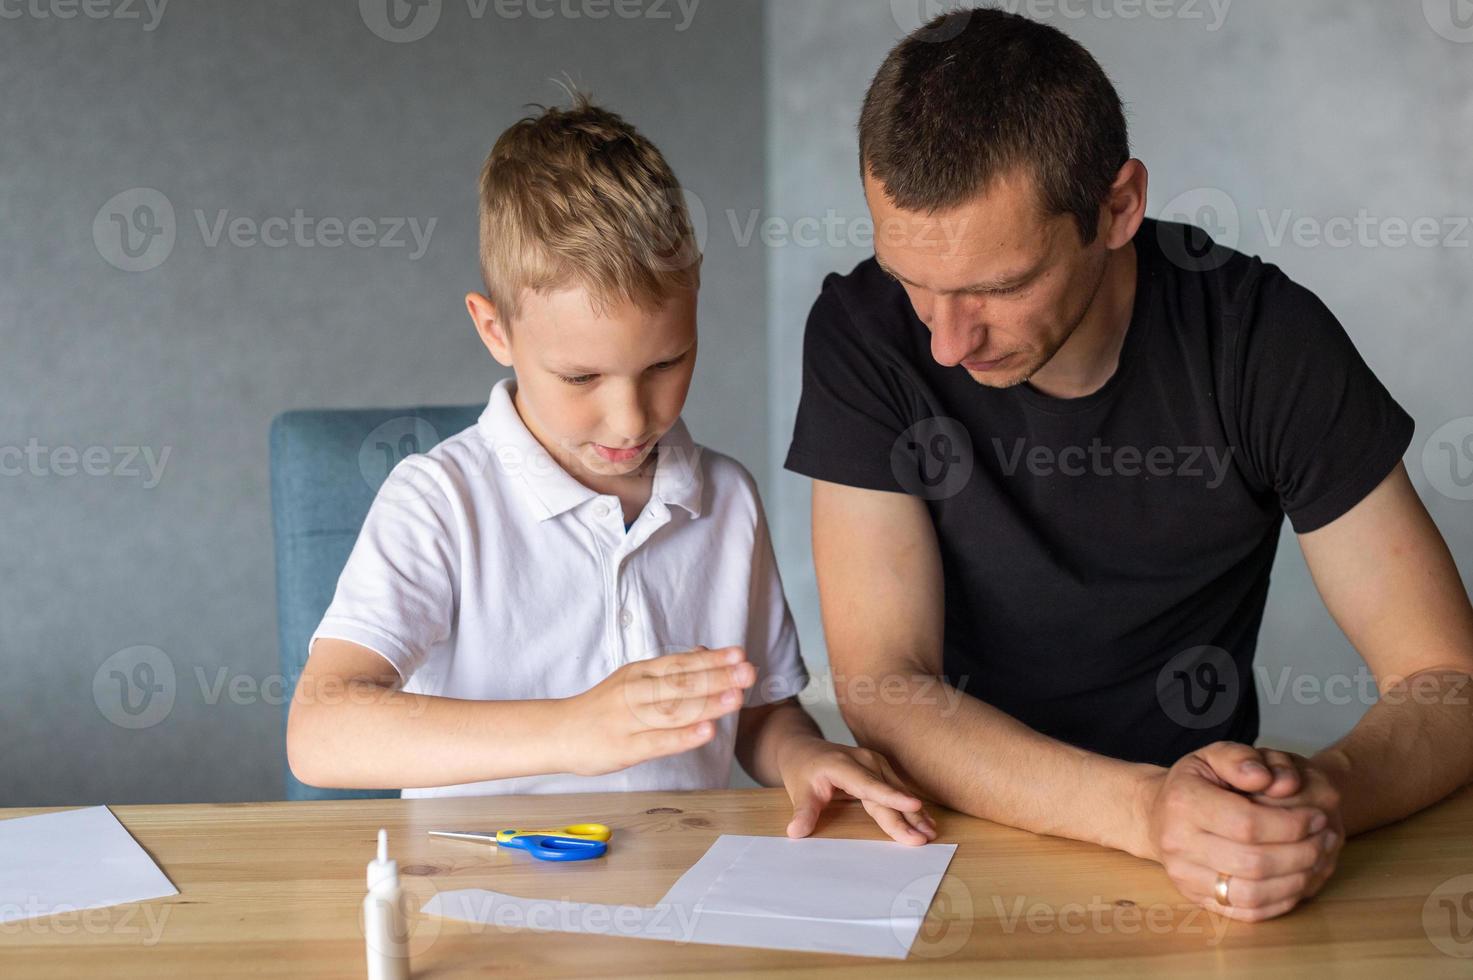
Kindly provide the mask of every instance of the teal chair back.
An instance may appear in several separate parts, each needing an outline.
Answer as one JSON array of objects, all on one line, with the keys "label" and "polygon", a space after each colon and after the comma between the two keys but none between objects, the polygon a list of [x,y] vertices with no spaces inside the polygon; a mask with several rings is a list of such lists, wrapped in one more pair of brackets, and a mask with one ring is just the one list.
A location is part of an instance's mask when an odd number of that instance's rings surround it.
[{"label": "teal chair back", "polygon": [[[395,409],[332,410],[292,410],[275,417],[270,428],[270,469],[276,572],[279,658],[287,692],[293,691],[305,663],[308,641],[330,602],[338,580],[378,487],[396,462],[413,453],[419,453],[476,422],[484,405],[468,405]],[[300,783],[286,766],[285,797],[292,800],[399,796],[398,790],[327,790]],[[282,724],[284,757],[286,710],[284,706]]]}]

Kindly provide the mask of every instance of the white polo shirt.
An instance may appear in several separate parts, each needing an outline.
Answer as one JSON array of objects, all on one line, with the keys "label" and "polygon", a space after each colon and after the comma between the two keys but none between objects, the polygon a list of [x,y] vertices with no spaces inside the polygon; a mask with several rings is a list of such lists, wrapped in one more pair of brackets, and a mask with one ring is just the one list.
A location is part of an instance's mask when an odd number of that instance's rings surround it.
[{"label": "white polo shirt", "polygon": [[[587,691],[624,663],[692,649],[742,645],[758,673],[746,704],[768,703],[798,694],[808,681],[754,480],[739,462],[695,444],[681,420],[661,439],[650,501],[627,533],[618,497],[598,494],[572,478],[531,435],[513,405],[514,380],[499,381],[476,425],[396,465],[375,497],[324,617],[309,642],[321,636],[345,639],[377,651],[397,669],[408,692],[468,699],[497,700],[564,698]],[[736,713],[719,720],[715,737],[703,747],[601,776],[540,775],[403,791],[405,797],[725,788],[728,784],[736,731]]]}]

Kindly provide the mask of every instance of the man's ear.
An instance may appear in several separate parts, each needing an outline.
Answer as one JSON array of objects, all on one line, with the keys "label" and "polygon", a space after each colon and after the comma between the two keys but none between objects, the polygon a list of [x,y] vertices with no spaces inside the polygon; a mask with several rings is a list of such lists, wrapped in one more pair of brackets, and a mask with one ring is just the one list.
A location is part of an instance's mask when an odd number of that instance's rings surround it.
[{"label": "man's ear", "polygon": [[466,307],[480,338],[496,361],[505,367],[511,367],[513,363],[511,355],[509,333],[507,326],[492,301],[487,296],[474,292],[466,294]]},{"label": "man's ear", "polygon": [[1145,216],[1149,175],[1143,162],[1133,158],[1122,165],[1101,209],[1100,225],[1106,248],[1112,250],[1121,248],[1133,239]]}]

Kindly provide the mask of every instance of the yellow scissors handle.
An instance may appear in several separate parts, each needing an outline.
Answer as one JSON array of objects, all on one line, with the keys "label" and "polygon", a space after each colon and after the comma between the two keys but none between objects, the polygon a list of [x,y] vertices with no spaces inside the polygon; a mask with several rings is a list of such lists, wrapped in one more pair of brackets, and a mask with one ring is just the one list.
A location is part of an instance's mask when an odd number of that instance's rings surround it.
[{"label": "yellow scissors handle", "polygon": [[611,829],[606,825],[595,823],[578,823],[559,828],[526,830],[512,829],[498,831],[496,837],[499,842],[504,842],[515,837],[534,835],[574,838],[607,842],[611,836]]}]

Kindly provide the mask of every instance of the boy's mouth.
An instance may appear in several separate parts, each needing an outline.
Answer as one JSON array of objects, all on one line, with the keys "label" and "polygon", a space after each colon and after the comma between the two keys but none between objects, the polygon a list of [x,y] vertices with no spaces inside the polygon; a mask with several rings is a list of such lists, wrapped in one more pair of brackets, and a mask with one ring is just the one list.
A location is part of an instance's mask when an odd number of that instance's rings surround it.
[{"label": "boy's mouth", "polygon": [[635,447],[618,449],[595,443],[595,449],[601,457],[610,462],[629,462],[639,457],[649,444],[649,440]]}]

